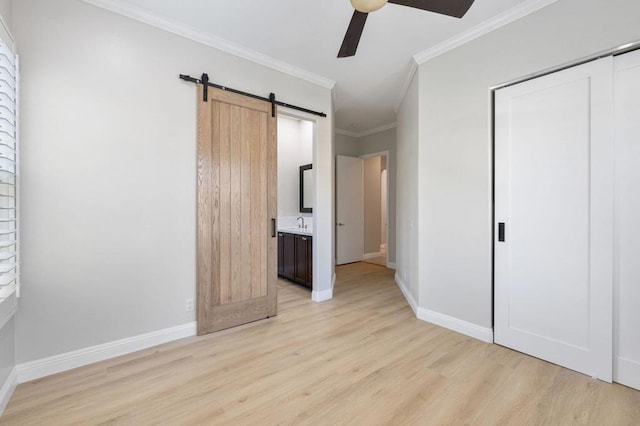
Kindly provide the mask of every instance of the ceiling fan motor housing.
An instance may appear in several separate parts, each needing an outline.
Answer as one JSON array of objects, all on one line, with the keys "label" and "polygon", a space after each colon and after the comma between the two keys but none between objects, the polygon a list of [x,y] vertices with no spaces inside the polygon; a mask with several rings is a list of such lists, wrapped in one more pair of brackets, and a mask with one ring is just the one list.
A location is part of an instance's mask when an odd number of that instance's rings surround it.
[{"label": "ceiling fan motor housing", "polygon": [[353,8],[360,12],[364,13],[368,13],[373,12],[380,9],[386,4],[388,0],[350,0]]}]

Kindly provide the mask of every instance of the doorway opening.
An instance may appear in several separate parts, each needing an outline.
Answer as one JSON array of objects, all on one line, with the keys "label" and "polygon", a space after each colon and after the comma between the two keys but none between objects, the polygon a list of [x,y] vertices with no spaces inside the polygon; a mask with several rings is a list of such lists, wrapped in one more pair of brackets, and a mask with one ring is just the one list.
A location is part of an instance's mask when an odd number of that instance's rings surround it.
[{"label": "doorway opening", "polygon": [[364,162],[363,166],[364,177],[363,181],[364,209],[363,215],[364,229],[364,246],[363,261],[387,267],[388,213],[388,184],[387,155],[372,154],[361,157]]},{"label": "doorway opening", "polygon": [[293,291],[313,291],[314,227],[315,184],[314,155],[315,123],[295,116],[280,114],[278,118],[278,202],[277,225],[278,249],[278,274],[280,286],[294,286]]},{"label": "doorway opening", "polygon": [[388,151],[353,157],[337,155],[336,164],[336,213],[337,217],[336,238],[336,264],[341,265],[362,261],[385,267],[389,267],[388,256],[389,226],[388,227],[389,207]]}]

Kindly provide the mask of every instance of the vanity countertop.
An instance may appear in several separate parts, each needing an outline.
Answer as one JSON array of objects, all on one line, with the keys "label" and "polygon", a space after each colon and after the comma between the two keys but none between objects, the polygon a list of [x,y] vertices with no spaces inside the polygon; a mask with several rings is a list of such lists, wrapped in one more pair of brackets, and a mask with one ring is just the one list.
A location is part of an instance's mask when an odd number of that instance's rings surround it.
[{"label": "vanity countertop", "polygon": [[311,227],[304,228],[294,227],[280,227],[276,230],[279,232],[309,236],[313,236],[313,228]]}]

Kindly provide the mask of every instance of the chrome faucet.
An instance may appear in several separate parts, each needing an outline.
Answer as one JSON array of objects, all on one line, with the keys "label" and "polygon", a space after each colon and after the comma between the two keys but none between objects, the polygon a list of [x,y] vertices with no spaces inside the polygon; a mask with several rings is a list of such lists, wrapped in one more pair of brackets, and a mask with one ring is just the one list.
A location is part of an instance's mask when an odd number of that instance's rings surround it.
[{"label": "chrome faucet", "polygon": [[302,221],[302,224],[298,223],[298,228],[304,228],[304,217],[300,216],[297,219],[297,221]]}]

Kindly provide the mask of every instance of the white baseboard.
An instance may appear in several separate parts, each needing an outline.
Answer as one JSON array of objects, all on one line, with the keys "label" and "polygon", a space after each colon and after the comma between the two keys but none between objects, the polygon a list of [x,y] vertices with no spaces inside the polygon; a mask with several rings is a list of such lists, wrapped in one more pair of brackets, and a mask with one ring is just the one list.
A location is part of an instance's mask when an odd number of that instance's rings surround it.
[{"label": "white baseboard", "polygon": [[5,409],[18,383],[17,378],[17,369],[13,368],[9,376],[5,381],[0,390],[0,417]]},{"label": "white baseboard", "polygon": [[312,299],[314,302],[318,302],[318,303],[330,300],[333,298],[333,289],[328,289],[330,290],[318,291],[313,291],[312,294]]},{"label": "white baseboard", "polygon": [[411,294],[407,286],[397,273],[395,275],[395,281],[403,294],[409,305],[412,309],[415,315],[417,315],[418,306],[414,298]]},{"label": "white baseboard", "polygon": [[493,343],[493,331],[491,328],[487,328],[436,312],[423,308],[419,307],[417,314],[418,319],[443,327],[488,343]]},{"label": "white baseboard", "polygon": [[387,262],[386,267],[390,269],[395,269],[393,270],[397,269],[396,267],[396,263],[394,262]]},{"label": "white baseboard", "polygon": [[377,253],[368,253],[364,254],[362,258],[363,260],[367,260],[379,257],[384,256],[384,253],[380,252],[375,252]]},{"label": "white baseboard", "polygon": [[152,332],[90,347],[21,364],[16,366],[18,383],[22,383],[58,373],[115,357],[127,354],[179,339],[196,335],[196,321],[182,325]]},{"label": "white baseboard", "polygon": [[635,389],[640,390],[640,362],[634,361],[620,357],[616,357],[614,368],[614,381],[621,384]]},{"label": "white baseboard", "polygon": [[387,244],[385,243],[380,245],[380,249],[379,249],[381,253],[386,253],[387,249]]}]

